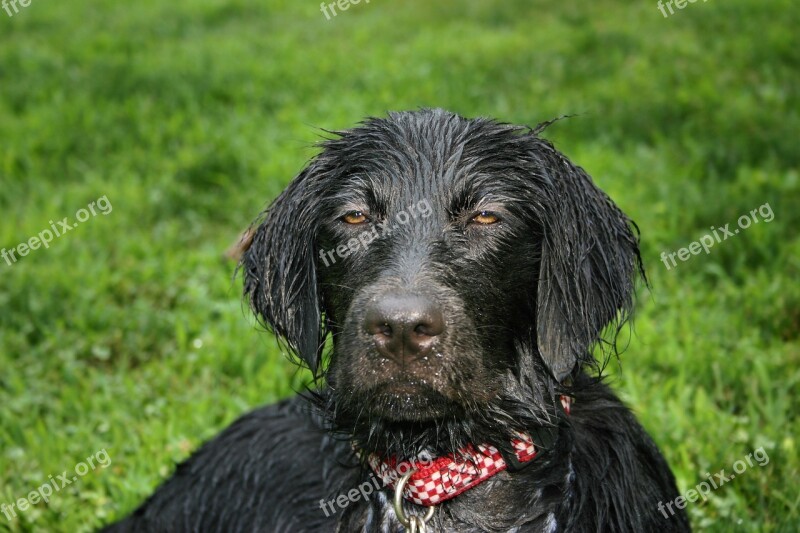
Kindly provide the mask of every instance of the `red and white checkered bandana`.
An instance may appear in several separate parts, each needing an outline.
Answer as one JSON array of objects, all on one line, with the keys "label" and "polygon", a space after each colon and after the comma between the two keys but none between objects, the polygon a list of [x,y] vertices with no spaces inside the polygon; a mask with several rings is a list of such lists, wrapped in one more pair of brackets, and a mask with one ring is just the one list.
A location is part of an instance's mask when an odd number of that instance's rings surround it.
[{"label": "red and white checkered bandana", "polygon": [[[396,458],[383,459],[377,454],[368,455],[367,461],[372,469],[382,480],[385,485],[392,487],[399,478],[410,471],[416,470],[409,479],[404,489],[403,495],[405,499],[419,505],[430,507],[455,497],[508,467],[497,447],[489,444],[480,444],[476,448],[470,445],[460,450],[458,454],[451,454],[431,460],[419,459],[397,463]],[[516,456],[520,463],[528,462],[536,456],[537,451],[530,435],[519,433],[512,443]],[[567,414],[570,412],[571,398],[561,395],[561,404]]]}]

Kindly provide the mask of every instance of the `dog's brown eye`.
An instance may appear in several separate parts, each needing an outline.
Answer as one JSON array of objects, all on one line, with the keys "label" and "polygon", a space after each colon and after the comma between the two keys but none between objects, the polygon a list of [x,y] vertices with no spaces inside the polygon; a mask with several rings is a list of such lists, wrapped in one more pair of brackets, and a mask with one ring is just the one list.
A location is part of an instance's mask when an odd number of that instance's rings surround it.
[{"label": "dog's brown eye", "polygon": [[359,211],[353,211],[344,215],[342,218],[343,221],[349,224],[361,224],[367,221],[367,217],[363,212]]},{"label": "dog's brown eye", "polygon": [[489,225],[497,223],[500,220],[498,216],[490,212],[486,211],[482,211],[470,219],[475,223],[483,225]]}]

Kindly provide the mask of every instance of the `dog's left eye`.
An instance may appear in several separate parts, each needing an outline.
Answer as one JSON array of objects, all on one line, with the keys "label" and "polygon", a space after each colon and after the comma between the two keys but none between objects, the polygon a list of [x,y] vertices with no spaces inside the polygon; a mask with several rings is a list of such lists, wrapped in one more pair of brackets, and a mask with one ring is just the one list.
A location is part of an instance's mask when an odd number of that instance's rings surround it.
[{"label": "dog's left eye", "polygon": [[367,216],[363,212],[359,211],[353,211],[344,215],[341,220],[348,224],[356,225],[361,224],[367,221]]},{"label": "dog's left eye", "polygon": [[481,211],[472,217],[471,222],[473,222],[482,225],[489,225],[494,224],[500,221],[500,218],[495,214],[491,212],[487,211]]}]

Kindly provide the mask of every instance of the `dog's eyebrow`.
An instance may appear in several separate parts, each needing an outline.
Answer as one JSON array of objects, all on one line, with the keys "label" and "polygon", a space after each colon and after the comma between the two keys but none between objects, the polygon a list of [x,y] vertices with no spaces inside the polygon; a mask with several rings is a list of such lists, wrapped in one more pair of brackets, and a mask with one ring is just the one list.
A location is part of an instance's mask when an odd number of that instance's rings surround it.
[{"label": "dog's eyebrow", "polygon": [[370,197],[370,195],[361,193],[356,190],[345,190],[332,195],[328,199],[328,203],[337,206],[349,206],[355,209],[363,209],[367,205],[372,203]]},{"label": "dog's eyebrow", "polygon": [[471,183],[460,183],[453,188],[450,192],[449,199],[446,203],[453,214],[458,213],[475,205],[479,199],[483,196]]},{"label": "dog's eyebrow", "polygon": [[357,210],[367,211],[373,214],[383,213],[386,208],[386,201],[382,200],[382,196],[380,192],[381,188],[377,181],[368,176],[364,176],[358,175],[348,179],[347,185],[343,187],[329,197],[326,201],[331,209],[342,214],[346,211]]},{"label": "dog's eyebrow", "polygon": [[473,180],[469,182],[461,184],[453,190],[447,203],[450,213],[454,215],[462,212],[466,210],[479,209],[502,208],[507,202],[506,196],[491,189],[485,184]]}]

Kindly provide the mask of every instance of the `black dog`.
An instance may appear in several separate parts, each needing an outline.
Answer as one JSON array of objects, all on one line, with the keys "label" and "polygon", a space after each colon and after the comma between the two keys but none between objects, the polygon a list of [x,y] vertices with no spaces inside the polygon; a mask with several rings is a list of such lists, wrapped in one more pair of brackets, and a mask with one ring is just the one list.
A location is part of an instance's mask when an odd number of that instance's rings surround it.
[{"label": "black dog", "polygon": [[[177,468],[177,473],[127,519],[110,527],[114,531],[384,531],[628,531],[689,531],[686,513],[671,504],[678,494],[672,473],[649,436],[598,376],[601,366],[590,353],[599,344],[608,358],[616,353],[614,342],[600,336],[605,326],[623,324],[632,305],[635,277],[643,272],[632,223],[579,167],[538,136],[544,125],[532,130],[483,119],[469,120],[441,110],[395,113],[335,135],[266,212],[242,261],[245,294],[254,310],[325,383],[308,397],[291,399],[246,415]],[[392,504],[397,487],[404,500]],[[330,334],[333,349],[324,350]]]}]

